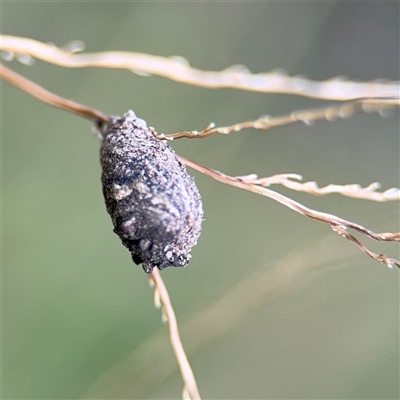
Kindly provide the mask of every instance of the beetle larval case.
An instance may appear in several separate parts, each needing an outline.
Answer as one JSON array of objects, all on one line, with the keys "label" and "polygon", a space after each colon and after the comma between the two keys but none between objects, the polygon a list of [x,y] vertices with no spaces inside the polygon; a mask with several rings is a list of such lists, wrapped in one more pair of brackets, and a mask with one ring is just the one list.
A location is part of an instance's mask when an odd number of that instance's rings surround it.
[{"label": "beetle larval case", "polygon": [[200,235],[203,216],[201,197],[193,179],[188,174],[184,165],[178,160],[173,149],[164,141],[157,139],[145,121],[137,117],[133,111],[128,111],[122,118],[114,117],[104,136],[101,148],[102,184],[106,207],[114,226],[114,231],[131,253],[133,261],[137,264],[141,264],[145,272],[151,273],[155,266],[161,270],[169,266],[182,267],[187,265],[191,257],[191,250]]}]

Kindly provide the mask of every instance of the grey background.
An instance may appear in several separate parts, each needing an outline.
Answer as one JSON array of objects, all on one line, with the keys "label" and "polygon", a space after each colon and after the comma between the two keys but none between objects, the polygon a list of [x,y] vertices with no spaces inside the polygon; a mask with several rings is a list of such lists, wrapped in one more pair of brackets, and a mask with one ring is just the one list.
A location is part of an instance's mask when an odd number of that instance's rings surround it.
[{"label": "grey background", "polygon": [[[240,399],[394,399],[399,397],[399,272],[372,261],[324,225],[301,216],[268,199],[221,184],[205,176],[193,172],[203,198],[206,222],[187,269],[168,269],[162,272],[182,329],[182,337],[203,398]],[[153,305],[153,293],[141,268],[134,265],[114,232],[101,195],[98,143],[87,121],[43,104],[8,84],[2,84],[2,250],[3,325],[2,394],[5,399],[47,399],[94,398],[102,399],[180,398],[182,382],[160,313]],[[291,75],[301,74],[320,80],[340,75],[356,80],[399,79],[399,4],[395,2],[102,2],[2,2],[2,32],[62,45],[73,39],[83,39],[89,52],[111,50],[138,51],[162,56],[181,55],[195,67],[218,71],[233,64],[243,64],[255,72],[284,68]],[[399,185],[399,116],[395,111],[387,118],[365,114],[343,121],[288,126],[265,132],[252,131],[195,141],[182,140],[173,144],[177,152],[202,164],[234,176],[257,173],[260,177],[292,171],[320,184],[381,182],[384,189]],[[315,100],[279,95],[197,88],[156,77],[144,78],[123,70],[67,69],[40,62],[29,68],[14,61],[9,66],[54,92],[115,116],[131,108],[161,133],[203,128],[211,122],[223,125],[256,118],[263,114],[278,115],[322,104]],[[399,231],[399,209],[396,203],[375,203],[332,195],[319,198],[276,188],[309,206],[356,221],[380,232]],[[363,241],[376,251],[399,257],[398,245],[380,244]]]}]

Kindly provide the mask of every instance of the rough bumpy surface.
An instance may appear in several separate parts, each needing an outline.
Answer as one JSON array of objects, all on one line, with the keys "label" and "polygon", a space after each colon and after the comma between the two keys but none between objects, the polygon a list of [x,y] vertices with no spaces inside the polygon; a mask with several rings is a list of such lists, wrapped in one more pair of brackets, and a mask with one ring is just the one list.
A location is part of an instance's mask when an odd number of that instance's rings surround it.
[{"label": "rough bumpy surface", "polygon": [[137,264],[141,263],[145,272],[149,273],[156,267],[163,269],[169,266],[182,267],[187,265],[191,257],[191,248],[195,245],[200,234],[203,214],[201,198],[193,179],[188,175],[184,166],[177,158],[173,150],[164,142],[155,137],[144,120],[137,118],[133,111],[128,111],[123,118],[115,117],[106,133],[101,147],[102,181],[105,203],[114,225],[114,231],[131,253],[133,261]]}]

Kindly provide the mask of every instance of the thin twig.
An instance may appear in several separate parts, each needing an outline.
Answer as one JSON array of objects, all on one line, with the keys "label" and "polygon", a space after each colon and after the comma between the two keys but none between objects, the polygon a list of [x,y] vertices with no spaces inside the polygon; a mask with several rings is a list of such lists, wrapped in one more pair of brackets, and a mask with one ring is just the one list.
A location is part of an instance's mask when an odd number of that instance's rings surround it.
[{"label": "thin twig", "polygon": [[28,93],[39,100],[52,106],[78,115],[86,119],[96,122],[109,123],[109,116],[97,110],[82,105],[74,101],[66,99],[47,90],[42,87],[3,65],[4,64],[0,64],[0,77],[11,84]]},{"label": "thin twig", "polygon": [[191,400],[196,400],[201,398],[198,390],[196,381],[182,344],[179,333],[178,326],[174,310],[170,301],[169,295],[159,271],[154,268],[150,276],[154,284],[156,293],[158,293],[156,296],[160,301],[164,311],[166,319],[168,323],[170,335],[170,340],[180,368],[181,374],[184,381],[184,394],[187,394]]},{"label": "thin twig", "polygon": [[185,131],[164,135],[161,137],[168,140],[174,140],[182,138],[197,139],[212,136],[217,134],[226,135],[246,129],[267,130],[280,126],[288,125],[298,122],[302,122],[308,125],[320,120],[326,120],[331,121],[338,118],[346,119],[358,112],[379,112],[382,116],[391,108],[400,106],[400,99],[398,98],[374,99],[360,99],[337,105],[321,108],[306,110],[296,111],[286,115],[277,117],[263,116],[253,121],[248,121],[224,127],[217,127],[212,123],[204,129],[200,131]]},{"label": "thin twig", "polygon": [[231,88],[241,90],[269,93],[280,93],[329,100],[338,100],[342,101],[362,98],[395,97],[399,95],[399,82],[372,81],[363,83],[348,81],[341,78],[335,78],[321,82],[310,80],[300,76],[291,77],[280,71],[254,74],[242,66],[232,66],[221,71],[205,71],[194,68],[189,65],[188,61],[181,57],[166,58],[147,54],[132,52],[109,52],[78,54],[63,50],[58,47],[27,38],[5,35],[0,36],[1,49],[9,52],[27,54],[47,62],[70,68],[96,67],[125,69],[142,74],[152,74],[164,77],[181,83],[210,88]]},{"label": "thin twig", "polygon": [[365,254],[376,260],[384,263],[391,268],[394,266],[400,267],[400,262],[394,258],[389,258],[382,254],[378,255],[370,251],[364,246],[353,236],[345,231],[348,229],[352,229],[368,237],[377,241],[390,242],[400,242],[400,232],[394,233],[376,233],[360,225],[328,213],[320,212],[309,208],[291,199],[276,192],[261,186],[247,183],[239,178],[232,177],[215,170],[203,166],[181,156],[177,156],[185,165],[211,177],[216,180],[229,185],[256,193],[270,198],[305,216],[328,224],[332,230],[356,244]]}]

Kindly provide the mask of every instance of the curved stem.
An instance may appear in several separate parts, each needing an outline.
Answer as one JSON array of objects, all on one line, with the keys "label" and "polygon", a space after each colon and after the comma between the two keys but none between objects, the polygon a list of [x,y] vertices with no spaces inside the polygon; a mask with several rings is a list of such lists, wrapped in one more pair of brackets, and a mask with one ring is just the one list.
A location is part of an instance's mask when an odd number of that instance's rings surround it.
[{"label": "curved stem", "polygon": [[267,73],[253,73],[241,67],[233,66],[221,71],[207,71],[191,67],[184,59],[169,58],[134,52],[114,51],[75,54],[61,49],[53,45],[46,44],[32,39],[7,35],[0,35],[1,49],[15,53],[28,54],[49,63],[70,68],[78,68],[89,67],[126,69],[135,72],[158,75],[174,81],[186,84],[214,89],[225,88],[266,93],[277,93],[307,97],[325,100],[331,100],[344,101],[362,98],[393,97],[398,97],[399,91],[399,82],[360,82],[344,81],[338,78],[324,81],[315,81],[301,77],[290,76],[278,71],[274,71]]},{"label": "curved stem", "polygon": [[0,63],[0,77],[4,80],[13,85],[26,92],[39,100],[52,106],[78,115],[86,119],[88,119],[96,123],[109,123],[110,117],[100,111],[85,106],[71,100],[66,99],[47,90],[12,70]]},{"label": "curved stem", "polygon": [[182,377],[185,383],[184,390],[192,400],[196,400],[200,399],[200,396],[195,378],[189,362],[186,355],[181,341],[176,317],[170,300],[169,295],[159,271],[155,267],[151,274],[151,278],[158,293],[168,322],[171,343],[179,365]]}]

